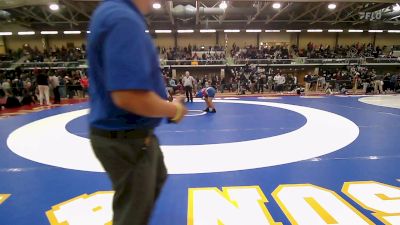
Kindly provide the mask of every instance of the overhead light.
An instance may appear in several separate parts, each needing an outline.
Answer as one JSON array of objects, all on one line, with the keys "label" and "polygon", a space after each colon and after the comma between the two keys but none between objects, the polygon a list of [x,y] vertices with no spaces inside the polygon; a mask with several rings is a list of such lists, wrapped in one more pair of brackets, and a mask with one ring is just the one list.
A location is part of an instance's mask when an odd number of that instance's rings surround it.
[{"label": "overhead light", "polygon": [[328,5],[328,9],[332,10],[336,9],[336,4],[332,3]]},{"label": "overhead light", "polygon": [[155,3],[153,3],[153,9],[160,9],[161,8],[161,4],[157,2]]},{"label": "overhead light", "polygon": [[280,30],[265,30],[265,32],[272,33],[280,32]]},{"label": "overhead light", "polygon": [[359,30],[349,29],[348,32],[353,33],[362,33],[363,31],[364,30]]},{"label": "overhead light", "polygon": [[62,33],[67,34],[81,34],[81,31],[65,31]]},{"label": "overhead light", "polygon": [[26,31],[22,32],[18,32],[18,35],[35,35],[35,32],[33,31]]},{"label": "overhead light", "polygon": [[226,1],[222,1],[219,6],[219,8],[223,9],[224,11],[226,9],[228,5],[227,5]]},{"label": "overhead light", "polygon": [[320,29],[308,29],[307,32],[321,32],[324,30]]},{"label": "overhead light", "polygon": [[384,31],[382,30],[368,30],[368,32],[373,33],[381,33]]},{"label": "overhead light", "polygon": [[92,32],[90,31],[86,31],[87,34],[90,34]]},{"label": "overhead light", "polygon": [[145,30],[145,33],[149,33],[149,30]]},{"label": "overhead light", "polygon": [[0,36],[8,36],[12,35],[12,32],[0,32]]},{"label": "overhead light", "polygon": [[341,29],[332,29],[328,30],[328,32],[343,32],[343,30]]},{"label": "overhead light", "polygon": [[388,30],[388,33],[400,33],[400,30]]},{"label": "overhead light", "polygon": [[200,29],[200,33],[214,33],[217,31],[214,29]]},{"label": "overhead light", "polygon": [[193,30],[179,30],[176,32],[181,33],[192,33],[195,31]]},{"label": "overhead light", "polygon": [[393,6],[393,11],[397,12],[400,11],[400,6],[397,2],[397,4]]},{"label": "overhead light", "polygon": [[273,3],[272,7],[275,9],[277,9],[281,8],[281,4],[279,3]]},{"label": "overhead light", "polygon": [[223,31],[226,33],[237,33],[241,31],[237,29],[236,29],[227,29]]},{"label": "overhead light", "polygon": [[301,32],[301,30],[286,30],[286,32]]},{"label": "overhead light", "polygon": [[263,31],[260,29],[247,29],[246,32],[251,33],[258,33]]},{"label": "overhead light", "polygon": [[172,31],[170,30],[155,30],[155,33],[172,33]]},{"label": "overhead light", "polygon": [[59,5],[54,3],[52,4],[50,4],[49,7],[52,11],[58,11],[59,9]]},{"label": "overhead light", "polygon": [[58,31],[41,31],[40,33],[43,35],[56,34],[58,34]]}]

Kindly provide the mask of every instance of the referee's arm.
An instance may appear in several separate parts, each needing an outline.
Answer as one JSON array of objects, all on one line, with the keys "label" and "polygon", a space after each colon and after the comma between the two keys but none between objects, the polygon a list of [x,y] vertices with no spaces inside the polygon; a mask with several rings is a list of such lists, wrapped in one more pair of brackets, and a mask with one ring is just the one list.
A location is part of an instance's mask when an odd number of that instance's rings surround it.
[{"label": "referee's arm", "polygon": [[[115,105],[120,108],[140,116],[148,117],[152,117],[161,118],[159,117],[173,118],[176,114],[178,109],[176,104],[182,104],[178,102],[171,103],[166,101],[160,97],[155,93],[151,91],[135,90],[128,90],[124,91],[114,91],[110,94]],[[186,109],[183,110],[186,111]]]}]

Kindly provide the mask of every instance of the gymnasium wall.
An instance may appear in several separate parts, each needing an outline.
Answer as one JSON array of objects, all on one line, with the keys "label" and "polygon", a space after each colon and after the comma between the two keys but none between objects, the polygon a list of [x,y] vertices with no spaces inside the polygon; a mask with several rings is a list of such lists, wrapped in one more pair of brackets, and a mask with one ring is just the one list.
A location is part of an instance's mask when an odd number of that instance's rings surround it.
[{"label": "gymnasium wall", "polygon": [[363,32],[365,33],[343,33],[339,34],[338,43],[340,45],[350,45],[359,42],[360,44],[367,43],[365,44],[371,43],[373,42],[373,38],[374,34]]},{"label": "gymnasium wall", "polygon": [[12,35],[14,36],[5,36],[6,44],[7,44],[7,48],[12,50],[15,51],[21,48],[22,48],[23,45],[28,44],[33,48],[37,47],[40,51],[43,51],[44,47],[42,46],[44,45],[43,43],[42,36],[38,35],[26,36],[18,36]]},{"label": "gymnasium wall", "polygon": [[193,45],[202,46],[200,45],[209,46],[215,46],[216,44],[216,33],[199,33],[195,34],[191,33],[192,34],[189,33],[185,34],[178,34],[178,46],[188,46],[189,44],[193,46]]},{"label": "gymnasium wall", "polygon": [[168,48],[170,47],[174,47],[174,38],[173,34],[156,34],[156,37],[153,39],[156,46]]},{"label": "gymnasium wall", "polygon": [[67,46],[67,43],[73,43],[75,47],[80,47],[83,45],[81,44],[86,44],[86,35],[84,34],[80,35],[58,35],[54,36],[50,35],[48,37],[48,45],[53,48],[58,47]]},{"label": "gymnasium wall", "polygon": [[255,33],[243,33],[245,32],[237,33],[226,33],[220,32],[219,35],[219,44],[223,46],[225,45],[225,35],[227,35],[228,45],[228,47],[231,47],[234,43],[238,46],[242,47],[244,46],[253,45],[253,46],[257,45],[257,34]]},{"label": "gymnasium wall", "polygon": [[5,44],[3,39],[4,38],[0,37],[0,54],[5,54],[6,50],[5,48]]},{"label": "gymnasium wall", "polygon": [[311,42],[314,44],[319,45],[321,44],[325,46],[328,45],[332,46],[331,47],[335,46],[336,37],[336,33],[300,33],[299,43],[299,47],[302,48],[306,48],[308,43]]}]

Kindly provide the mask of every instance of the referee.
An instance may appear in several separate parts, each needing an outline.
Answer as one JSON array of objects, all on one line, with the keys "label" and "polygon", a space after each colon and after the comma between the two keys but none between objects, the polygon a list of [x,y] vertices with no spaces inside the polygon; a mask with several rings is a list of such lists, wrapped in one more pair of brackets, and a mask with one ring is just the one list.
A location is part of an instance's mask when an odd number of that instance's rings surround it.
[{"label": "referee", "polygon": [[153,133],[154,129],[159,125],[162,118],[166,118],[175,123],[179,122],[187,112],[186,108],[179,102],[167,102],[164,82],[159,69],[159,60],[151,36],[145,33],[146,27],[144,15],[150,12],[152,5],[152,0],[105,0],[94,12],[90,26],[90,34],[88,40],[89,77],[90,105],[91,109],[89,117],[90,129],[90,139],[95,154],[101,163],[111,180],[115,193],[113,201],[113,225],[144,225],[148,224],[154,204],[166,179],[167,173],[157,137]]}]

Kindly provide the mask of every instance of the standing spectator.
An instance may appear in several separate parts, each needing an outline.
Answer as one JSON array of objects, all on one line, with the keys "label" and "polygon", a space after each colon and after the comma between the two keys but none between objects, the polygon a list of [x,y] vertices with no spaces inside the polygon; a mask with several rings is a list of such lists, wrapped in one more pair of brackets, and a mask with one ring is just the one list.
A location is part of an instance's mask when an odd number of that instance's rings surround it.
[{"label": "standing spectator", "polygon": [[95,154],[108,174],[115,192],[113,200],[113,225],[148,225],[152,210],[167,177],[167,173],[159,143],[154,133],[154,129],[158,126],[163,118],[167,118],[176,123],[182,119],[186,112],[185,107],[179,102],[167,102],[164,82],[159,69],[159,62],[151,36],[143,31],[147,29],[145,15],[152,11],[152,0],[109,0],[101,3],[92,16],[88,44],[90,91],[90,139]]},{"label": "standing spectator", "polygon": [[74,97],[74,89],[73,82],[69,76],[65,76],[64,81],[65,79],[65,85],[68,98],[71,99]]},{"label": "standing spectator", "polygon": [[2,88],[6,95],[7,93],[7,95],[11,94],[11,81],[9,79],[5,79],[2,83]]},{"label": "standing spectator", "polygon": [[194,95],[196,95],[198,88],[198,83],[197,79],[194,78],[193,81],[193,91],[192,91]]},{"label": "standing spectator", "polygon": [[311,72],[310,72],[305,76],[304,80],[305,84],[305,92],[307,93],[310,89],[312,78]]},{"label": "standing spectator", "polygon": [[43,105],[43,100],[45,97],[46,103],[47,105],[51,105],[50,101],[49,90],[49,85],[48,76],[44,73],[42,71],[38,71],[37,79],[37,83],[39,92],[39,101],[40,105]]},{"label": "standing spectator", "polygon": [[383,92],[383,76],[379,75],[377,75],[373,70],[373,74],[372,78],[374,81],[374,91],[375,93],[379,93],[382,94]]},{"label": "standing spectator", "polygon": [[367,93],[367,89],[370,84],[371,80],[370,75],[366,72],[368,71],[364,71],[361,76],[363,88],[363,94],[366,94]]},{"label": "standing spectator", "polygon": [[80,79],[80,83],[82,88],[82,97],[85,98],[86,94],[88,91],[89,85],[89,81],[86,75],[82,75],[84,76]]},{"label": "standing spectator", "polygon": [[326,74],[322,74],[324,75],[319,76],[317,80],[316,90],[317,92],[319,87],[322,88],[320,89],[324,91],[326,87],[325,88],[326,82],[325,78]]},{"label": "standing spectator", "polygon": [[273,90],[274,81],[272,76],[271,75],[269,76],[268,77],[267,83],[268,87],[268,92],[272,92]]},{"label": "standing spectator", "polygon": [[49,78],[49,82],[51,87],[52,87],[54,96],[54,104],[60,104],[61,100],[59,86],[60,86],[60,82],[58,77],[53,73]]},{"label": "standing spectator", "polygon": [[390,79],[390,83],[391,89],[395,92],[396,92],[398,84],[398,76],[397,74],[393,74]]},{"label": "standing spectator", "polygon": [[187,101],[188,102],[193,102],[193,90],[194,82],[195,82],[193,77],[191,76],[190,75],[189,71],[187,71],[186,70],[185,75],[182,79],[182,82],[186,93]]},{"label": "standing spectator", "polygon": [[352,81],[353,85],[353,94],[356,94],[358,87],[358,86],[360,82],[360,73],[358,72],[357,71],[353,77]]}]

